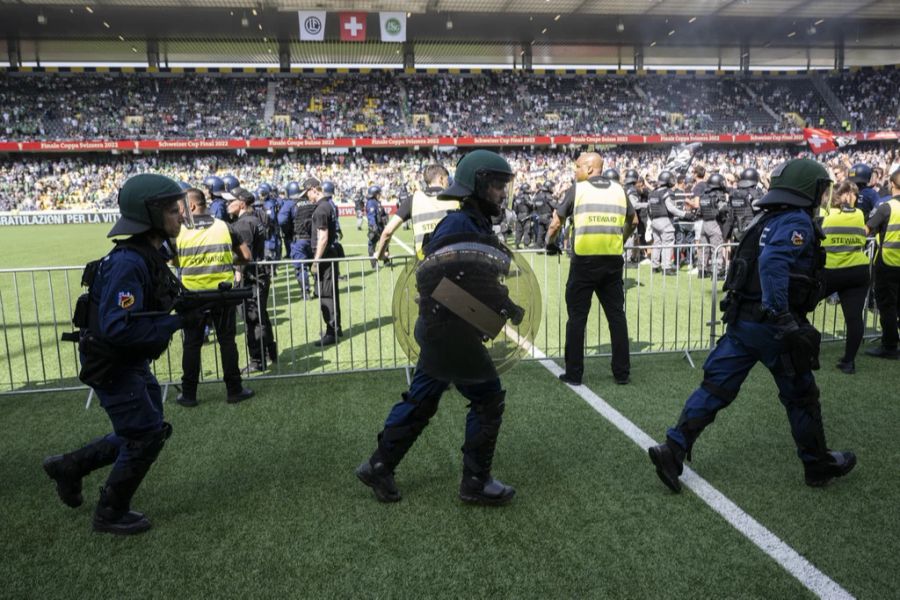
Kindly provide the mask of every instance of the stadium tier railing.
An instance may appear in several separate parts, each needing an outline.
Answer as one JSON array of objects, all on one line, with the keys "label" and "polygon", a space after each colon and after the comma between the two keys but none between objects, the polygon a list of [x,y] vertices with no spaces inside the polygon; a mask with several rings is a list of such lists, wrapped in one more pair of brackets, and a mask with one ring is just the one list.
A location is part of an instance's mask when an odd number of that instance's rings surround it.
[{"label": "stadium tier railing", "polygon": [[[414,258],[407,255],[391,258],[391,264],[372,266],[369,256],[335,259],[342,276],[334,282],[339,288],[343,334],[334,346],[316,347],[324,329],[319,300],[303,291],[297,278],[310,261],[269,261],[256,263],[254,268],[269,270],[272,275],[267,305],[277,346],[276,360],[265,371],[248,377],[252,380],[405,368],[413,366],[394,335],[393,295],[399,277]],[[59,340],[64,332],[72,331],[71,317],[77,297],[83,292],[80,283],[83,266],[0,270],[0,395],[86,389],[77,378],[79,366],[77,344]],[[651,246],[627,248],[624,281],[631,353],[635,354],[683,353],[692,366],[691,352],[709,350],[723,330],[719,308],[724,274],[717,266],[719,256],[726,260],[734,245],[713,246],[693,244],[664,247],[675,252],[676,273],[669,276],[652,271],[646,256]],[[542,320],[526,359],[553,358],[564,357],[566,313],[565,290],[570,262],[566,256],[550,256],[540,251],[526,251],[522,254],[536,276],[541,292]],[[585,337],[585,356],[608,356],[611,348],[607,323],[598,302],[592,304]],[[842,340],[846,330],[839,305],[823,300],[809,318],[828,341]],[[152,364],[159,381],[167,387],[180,385],[182,352],[181,333],[177,333],[165,354]],[[201,381],[221,381],[222,373],[213,327],[209,329],[211,342],[202,351]],[[238,337],[242,368],[249,362],[245,322],[239,310]],[[877,312],[867,309],[865,334],[869,338],[878,336]],[[711,254],[711,277],[703,279],[698,257]],[[201,385],[199,394],[219,394]]]}]

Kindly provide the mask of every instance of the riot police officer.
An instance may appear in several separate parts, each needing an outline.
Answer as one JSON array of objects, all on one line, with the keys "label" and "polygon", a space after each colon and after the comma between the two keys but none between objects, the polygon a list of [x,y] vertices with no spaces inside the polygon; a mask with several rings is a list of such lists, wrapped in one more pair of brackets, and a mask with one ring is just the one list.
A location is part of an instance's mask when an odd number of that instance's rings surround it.
[{"label": "riot police officer", "polygon": [[[302,191],[298,182],[289,182],[285,189],[286,198],[281,200],[277,215],[277,224],[281,231],[281,235],[284,245],[284,256],[293,256],[295,244],[294,239],[294,218],[295,220],[297,198],[301,195]],[[297,269],[297,277],[300,278],[300,267],[298,264]]]},{"label": "riot police officer", "polygon": [[[46,458],[43,463],[44,471],[55,481],[59,498],[71,508],[82,505],[82,478],[94,470],[115,463],[102,489],[93,518],[94,531],[125,535],[141,533],[152,526],[144,514],[130,510],[132,498],[172,432],[172,426],[163,420],[163,404],[161,388],[150,368],[150,363],[164,352],[174,332],[189,322],[197,321],[199,315],[167,315],[181,289],[160,251],[165,240],[177,237],[183,221],[183,190],[170,178],[153,174],[140,174],[127,179],[118,195],[120,217],[108,236],[131,236],[115,242],[115,248],[104,258],[88,265],[83,278],[90,288],[82,310],[75,312],[81,331],[79,345],[81,364],[79,378],[94,389],[111,422],[113,431],[70,453]],[[131,316],[150,311],[157,316]]]},{"label": "riot police officer", "polygon": [[530,187],[527,183],[523,183],[520,187],[518,192],[514,198],[513,205],[513,210],[515,214],[515,247],[520,249],[523,243],[527,247],[532,245],[531,235],[532,231],[531,225],[533,209],[530,198]]},{"label": "riot police officer", "polygon": [[368,227],[368,253],[371,258],[371,264],[374,269],[377,264],[376,254],[375,250],[387,223],[387,215],[380,201],[382,190],[380,186],[376,185],[372,185],[367,189],[366,208],[366,215]]},{"label": "riot police officer", "polygon": [[812,212],[831,191],[832,182],[825,168],[811,159],[794,159],[780,165],[772,172],[770,192],[758,203],[764,212],[754,221],[737,250],[725,282],[727,293],[722,305],[726,330],[704,364],[704,381],[688,399],[677,424],[668,430],[666,442],[648,450],[661,482],[677,493],[680,489],[679,476],[698,436],[737,395],[743,381],[757,362],[762,362],[771,372],[787,414],[798,455],[803,464],[806,485],[818,487],[850,472],[857,462],[853,452],[833,452],[826,446],[819,394],[812,371],[818,368],[818,355],[821,336],[806,319],[807,313],[815,308],[821,290],[818,284],[821,259],[820,232],[814,225]]},{"label": "riot police officer", "polygon": [[532,200],[535,226],[534,234],[535,244],[540,245],[545,240],[554,209],[554,205],[551,182],[547,181],[542,184],[541,188],[534,196]]},{"label": "riot police officer", "polygon": [[[356,468],[356,476],[372,489],[380,502],[395,502],[402,499],[394,478],[395,469],[435,414],[442,395],[452,382],[470,404],[463,449],[463,475],[458,494],[464,502],[488,505],[504,505],[513,499],[516,490],[491,476],[495,448],[505,406],[505,393],[496,372],[474,383],[439,379],[434,375],[428,357],[439,357],[448,339],[432,338],[427,325],[435,310],[434,301],[424,297],[419,304],[420,313],[416,325],[416,337],[421,348],[420,357],[409,389],[389,413],[383,430],[377,435],[377,446],[371,457]],[[513,177],[512,169],[503,157],[485,150],[476,150],[463,157],[457,165],[453,184],[439,195],[439,199],[463,201],[463,209],[449,213],[436,227],[425,250],[425,263],[432,253],[441,252],[447,244],[460,239],[462,235],[498,246],[498,252],[503,252],[493,235],[489,218],[500,215],[507,196],[506,189]],[[468,330],[460,321],[447,317],[443,325],[452,327],[455,343],[462,337],[468,338]],[[472,368],[490,371],[494,366],[476,361]],[[484,351],[479,334],[476,338],[477,349]]]},{"label": "riot police officer", "polygon": [[365,208],[366,200],[362,190],[358,190],[354,200],[354,205],[357,221],[357,229],[361,232],[365,216]]},{"label": "riot police officer", "polygon": [[608,180],[613,181],[617,183],[621,183],[621,178],[620,174],[618,170],[614,168],[608,168],[602,172],[602,177]]},{"label": "riot police officer", "polygon": [[[638,224],[632,237],[626,241],[626,247],[642,246],[648,222],[648,219],[646,195],[641,188],[643,187],[642,180],[637,170],[630,169],[626,171],[623,182],[623,187],[630,205],[632,206],[638,219]],[[644,258],[639,250],[632,250],[630,253],[630,260],[635,263],[639,263]]]},{"label": "riot police officer", "polygon": [[661,272],[666,275],[676,275],[674,263],[675,228],[671,216],[684,217],[687,213],[676,206],[675,199],[672,189],[675,184],[675,174],[665,170],[659,173],[657,180],[657,186],[650,194],[648,200],[648,210],[653,238],[653,246],[651,256],[652,269],[656,272]]},{"label": "riot police officer", "polygon": [[859,196],[856,206],[862,211],[866,218],[870,217],[877,206],[880,202],[880,197],[877,191],[869,185],[873,174],[871,167],[863,163],[853,164],[848,172],[848,179],[852,182],[856,184],[859,190]]},{"label": "riot police officer", "polygon": [[712,262],[714,253],[718,271],[721,275],[724,270],[724,252],[720,247],[724,242],[721,226],[727,216],[727,198],[724,177],[720,174],[716,173],[711,175],[700,197],[700,216],[702,220],[701,237],[701,244],[711,246],[711,248],[703,247],[700,263],[700,277],[712,277]]},{"label": "riot police officer", "polygon": [[266,230],[265,249],[265,260],[280,260],[282,255],[282,242],[281,229],[278,223],[278,213],[280,206],[277,198],[272,192],[271,185],[264,183],[257,188],[256,199],[261,205],[262,212],[266,217],[260,219],[265,225]]},{"label": "riot police officer", "polygon": [[748,227],[754,215],[754,203],[762,197],[761,192],[758,186],[759,178],[757,170],[753,168],[746,168],[740,174],[736,189],[730,191],[728,196],[729,206],[730,238],[737,242],[741,240]]},{"label": "riot police officer", "polygon": [[221,195],[225,192],[224,180],[212,174],[204,179],[203,185],[206,189],[211,200],[208,210],[211,216],[224,221],[226,217],[225,202]]}]

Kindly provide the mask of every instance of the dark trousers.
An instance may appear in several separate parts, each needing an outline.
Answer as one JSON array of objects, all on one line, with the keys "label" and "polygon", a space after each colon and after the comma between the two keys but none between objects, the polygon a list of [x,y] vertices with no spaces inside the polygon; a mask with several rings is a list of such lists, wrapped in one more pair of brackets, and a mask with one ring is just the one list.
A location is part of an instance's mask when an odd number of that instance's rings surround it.
[{"label": "dark trousers", "polygon": [[566,286],[566,301],[568,318],[566,326],[565,356],[566,372],[572,379],[582,380],[584,368],[584,348],[585,330],[593,295],[596,294],[604,312],[609,328],[612,350],[611,370],[616,379],[626,379],[630,373],[630,361],[627,322],[624,310],[623,260],[620,256],[612,257],[593,257],[588,261],[573,259]]},{"label": "dark trousers", "polygon": [[878,259],[875,264],[874,295],[880,315],[880,322],[882,330],[882,345],[887,348],[897,348],[900,337],[898,333],[898,301],[900,301],[900,267],[893,267],[885,265]]},{"label": "dark trousers", "polygon": [[[242,381],[238,364],[238,352],[235,340],[236,330],[236,306],[214,308],[210,312],[207,321],[215,328],[217,341],[219,346],[224,380],[229,394],[238,394],[242,389]],[[203,344],[205,323],[200,323],[193,327],[185,327],[183,331],[184,338],[182,364],[183,373],[182,378],[182,394],[189,398],[196,398],[197,387],[199,379],[200,369],[201,348]]]},{"label": "dark trousers", "polygon": [[264,277],[253,282],[253,296],[248,300],[244,302],[244,316],[247,334],[248,353],[252,361],[261,364],[267,352],[271,358],[275,353],[275,345],[272,327],[267,308],[270,284],[269,279]]},{"label": "dark trousers", "polygon": [[532,245],[531,232],[531,222],[529,217],[524,217],[516,220],[515,225],[515,244],[517,248],[523,243],[527,246]]},{"label": "dark trousers", "polygon": [[845,352],[842,361],[849,362],[854,360],[863,338],[864,322],[863,316],[864,312],[866,295],[869,284],[869,268],[867,264],[853,267],[825,270],[825,279],[826,283],[825,298],[837,292],[846,325],[846,335]]},{"label": "dark trousers", "polygon": [[[320,300],[320,307],[326,328],[325,335],[334,335],[342,329],[341,322],[339,271],[339,266],[337,262],[323,261],[318,264],[318,293]],[[326,251],[324,258],[336,258],[332,251]]]}]

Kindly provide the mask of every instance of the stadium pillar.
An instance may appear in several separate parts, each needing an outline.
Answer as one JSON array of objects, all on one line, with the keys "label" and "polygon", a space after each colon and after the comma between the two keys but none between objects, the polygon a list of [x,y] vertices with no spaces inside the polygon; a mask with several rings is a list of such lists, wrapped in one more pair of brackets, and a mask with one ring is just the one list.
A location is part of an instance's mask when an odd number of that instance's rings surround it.
[{"label": "stadium pillar", "polygon": [[634,44],[634,67],[635,71],[644,70],[644,50],[642,44]]},{"label": "stadium pillar", "polygon": [[279,39],[279,49],[278,51],[280,72],[290,72],[291,64],[291,57],[290,44],[287,39]]},{"label": "stadium pillar", "polygon": [[415,69],[415,53],[413,43],[409,41],[403,43],[402,53],[403,55],[403,66],[404,70],[409,69]]},{"label": "stadium pillar", "polygon": [[20,48],[18,39],[9,39],[7,43],[8,49],[8,60],[11,68],[17,68],[21,66]]},{"label": "stadium pillar", "polygon": [[159,68],[159,42],[155,39],[147,39],[147,59],[149,68]]},{"label": "stadium pillar", "polygon": [[839,32],[835,40],[834,69],[839,71],[844,69],[845,61],[845,52],[844,37],[842,32]]},{"label": "stadium pillar", "polygon": [[523,42],[521,49],[521,66],[523,70],[530,71],[533,69],[533,58],[532,47],[530,42]]},{"label": "stadium pillar", "polygon": [[744,74],[748,74],[750,69],[750,47],[748,41],[742,41],[740,47],[740,71]]}]

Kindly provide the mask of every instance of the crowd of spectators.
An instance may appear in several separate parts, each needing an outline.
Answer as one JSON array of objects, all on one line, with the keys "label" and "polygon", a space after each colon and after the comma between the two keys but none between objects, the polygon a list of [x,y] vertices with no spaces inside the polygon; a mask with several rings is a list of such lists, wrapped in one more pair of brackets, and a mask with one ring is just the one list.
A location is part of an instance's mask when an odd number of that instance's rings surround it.
[{"label": "crowd of spectators", "polygon": [[809,77],[668,76],[524,74],[520,71],[487,72],[480,74],[410,74],[381,72],[365,74],[309,75],[294,77],[218,75],[78,74],[0,75],[0,140],[157,139],[195,139],[268,137],[324,138],[361,136],[603,134],[797,132],[805,124],[836,129],[875,130],[896,128],[900,103],[896,91],[900,82],[900,69],[846,73],[824,79],[851,116],[848,123],[839,122],[840,107],[829,106]]},{"label": "crowd of spectators", "polygon": [[[289,181],[301,181],[310,176],[336,183],[338,202],[351,202],[372,184],[383,186],[385,201],[395,201],[403,188],[411,192],[422,185],[422,171],[428,163],[439,162],[451,168],[461,156],[456,153],[415,152],[397,149],[374,152],[335,154],[312,152],[285,153],[280,155],[254,153],[239,155],[232,153],[159,154],[143,156],[80,155],[76,156],[18,155],[0,161],[0,210],[27,211],[39,210],[115,208],[116,190],[131,175],[144,172],[157,172],[198,187],[209,174],[233,174],[252,190],[265,181],[283,192]],[[802,151],[798,146],[766,147],[736,146],[709,146],[700,149],[693,160],[721,174],[733,185],[744,168],[753,167],[765,175],[778,164]],[[562,149],[530,150],[500,150],[516,171],[516,186],[526,182],[534,188],[549,181],[558,194],[572,182],[572,150]],[[667,162],[670,149],[614,148],[602,151],[607,165],[622,172],[634,168],[652,185]],[[884,176],[897,167],[895,152],[880,144],[866,144],[846,148],[826,159],[837,180],[843,178],[849,165],[862,161]]]}]

